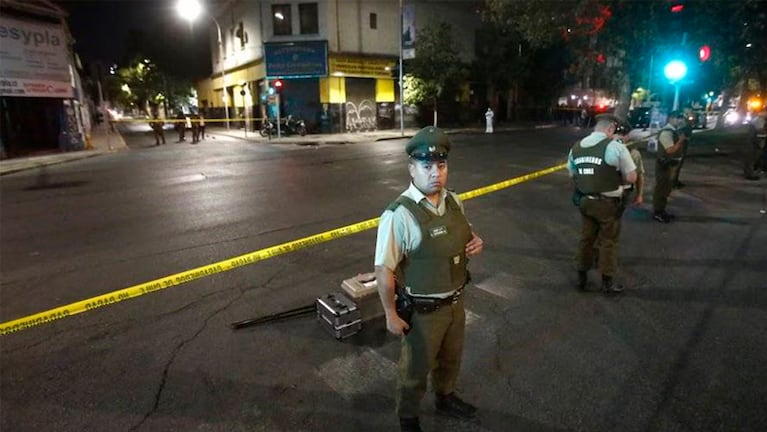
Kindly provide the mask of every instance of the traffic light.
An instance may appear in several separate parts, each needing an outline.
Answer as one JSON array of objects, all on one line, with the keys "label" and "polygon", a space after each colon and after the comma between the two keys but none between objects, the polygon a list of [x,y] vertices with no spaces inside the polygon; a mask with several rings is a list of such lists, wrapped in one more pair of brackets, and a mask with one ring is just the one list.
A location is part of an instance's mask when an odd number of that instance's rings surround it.
[{"label": "traffic light", "polygon": [[705,45],[701,46],[698,53],[698,57],[701,62],[705,62],[709,60],[711,56],[711,49],[708,45]]},{"label": "traffic light", "polygon": [[103,123],[103,113],[99,110],[97,110],[94,117],[95,117],[95,120],[96,124],[100,124]]}]

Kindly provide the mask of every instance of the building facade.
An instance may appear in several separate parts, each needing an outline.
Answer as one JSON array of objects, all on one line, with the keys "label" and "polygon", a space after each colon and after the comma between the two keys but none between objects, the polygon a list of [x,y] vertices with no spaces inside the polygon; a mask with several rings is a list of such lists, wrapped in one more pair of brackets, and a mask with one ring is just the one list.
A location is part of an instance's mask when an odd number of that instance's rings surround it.
[{"label": "building facade", "polygon": [[4,0],[0,5],[0,41],[2,45],[0,52],[0,159],[60,151],[78,150],[84,148],[86,132],[90,123],[83,101],[77,60],[72,51],[73,41],[66,22],[66,12],[48,1],[40,0]]},{"label": "building facade", "polygon": [[[398,65],[400,52],[400,15],[405,15],[405,48],[417,38],[418,28],[436,21],[452,22],[457,28],[466,28],[467,6],[477,2],[433,1],[405,1],[401,9],[399,0],[232,0],[211,11],[210,41],[212,54],[213,76],[197,84],[199,103],[211,117],[222,119],[228,117],[243,125],[243,118],[253,128],[262,118],[291,115],[305,119],[310,130],[325,132],[357,131],[398,127],[400,95],[398,81]],[[455,35],[459,51],[468,62],[473,58],[474,30]],[[478,15],[469,13],[469,18],[478,25]],[[405,58],[414,53],[408,50]]]}]

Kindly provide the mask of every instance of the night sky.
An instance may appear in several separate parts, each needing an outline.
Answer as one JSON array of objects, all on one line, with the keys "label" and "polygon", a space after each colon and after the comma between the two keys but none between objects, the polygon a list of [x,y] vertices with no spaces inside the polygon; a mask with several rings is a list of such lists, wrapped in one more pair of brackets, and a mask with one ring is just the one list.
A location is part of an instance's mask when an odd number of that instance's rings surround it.
[{"label": "night sky", "polygon": [[209,76],[211,69],[211,62],[207,23],[203,18],[193,26],[177,15],[175,8],[175,0],[59,0],[55,2],[69,13],[68,22],[75,41],[75,49],[85,63],[100,61],[108,64],[125,62],[129,52],[131,32],[139,31],[143,33],[149,42],[144,44],[143,54],[155,54],[155,62],[166,67],[168,73],[181,77],[195,79]]}]

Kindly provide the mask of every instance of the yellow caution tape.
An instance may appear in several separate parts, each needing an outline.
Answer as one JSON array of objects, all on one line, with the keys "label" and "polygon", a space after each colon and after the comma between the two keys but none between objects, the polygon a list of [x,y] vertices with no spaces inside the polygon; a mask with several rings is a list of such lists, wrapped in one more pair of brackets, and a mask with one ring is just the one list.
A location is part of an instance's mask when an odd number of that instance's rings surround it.
[{"label": "yellow caution tape", "polygon": [[[263,249],[218,262],[171,275],[52,309],[0,324],[0,335],[5,335],[51,322],[60,319],[109,305],[223,272],[315,245],[344,237],[377,227],[380,218],[374,218],[307,237]],[[556,166],[460,194],[461,200],[468,200],[555,172],[564,168],[567,164],[561,164]]]},{"label": "yellow caution tape", "polygon": [[[111,123],[151,123],[159,120],[165,123],[186,123],[187,119],[166,118],[164,119],[140,118],[124,118],[118,119],[107,120]],[[246,121],[262,121],[266,118],[246,118],[238,117],[236,118],[229,118],[228,120],[225,118],[203,118],[202,120],[206,124],[208,123],[225,122],[229,121],[231,123]],[[192,123],[201,121],[200,119],[190,118],[189,119]]]}]

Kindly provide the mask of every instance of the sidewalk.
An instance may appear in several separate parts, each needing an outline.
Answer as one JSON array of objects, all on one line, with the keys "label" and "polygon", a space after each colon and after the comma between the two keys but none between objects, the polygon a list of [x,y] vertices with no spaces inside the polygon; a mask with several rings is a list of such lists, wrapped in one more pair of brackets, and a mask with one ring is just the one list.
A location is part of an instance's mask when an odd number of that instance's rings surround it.
[{"label": "sidewalk", "polygon": [[[332,145],[351,144],[356,143],[411,138],[420,128],[413,128],[380,130],[367,132],[352,132],[325,134],[309,134],[305,136],[292,135],[275,138],[261,137],[258,131],[245,133],[242,129],[227,129],[223,127],[209,127],[206,133],[213,135],[223,135],[234,138],[255,142],[274,144],[303,145],[309,146],[316,145]],[[553,124],[546,124],[521,123],[494,128],[494,133],[501,133],[527,129],[555,127]],[[485,134],[484,127],[477,127],[463,128],[445,128],[447,134]]]},{"label": "sidewalk", "polygon": [[77,160],[88,158],[117,151],[129,150],[119,132],[116,131],[107,133],[105,125],[99,125],[92,130],[91,139],[91,144],[92,148],[83,150],[57,153],[48,155],[23,158],[17,158],[0,161],[0,176],[25,170]]}]

